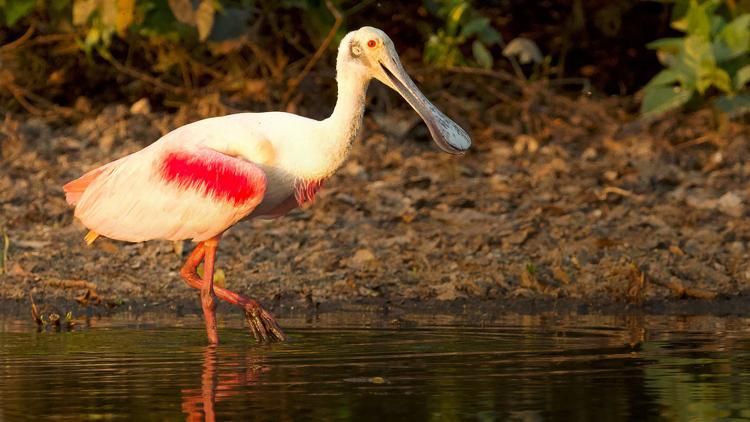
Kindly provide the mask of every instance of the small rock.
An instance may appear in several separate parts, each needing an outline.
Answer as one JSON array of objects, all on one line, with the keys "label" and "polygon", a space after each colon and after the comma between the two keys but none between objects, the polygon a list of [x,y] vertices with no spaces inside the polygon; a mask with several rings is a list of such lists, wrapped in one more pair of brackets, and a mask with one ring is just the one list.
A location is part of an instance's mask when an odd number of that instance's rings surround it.
[{"label": "small rock", "polygon": [[715,210],[718,204],[717,200],[704,198],[697,196],[691,195],[686,197],[686,203],[691,207],[696,209],[711,210]]},{"label": "small rock", "polygon": [[80,96],[75,99],[74,105],[74,109],[80,113],[87,114],[91,112],[92,108],[90,100],[87,97]]},{"label": "small rock", "polygon": [[539,142],[535,138],[525,134],[521,134],[516,137],[514,144],[513,149],[516,155],[520,155],[525,152],[527,152],[530,154],[534,154],[539,148]]},{"label": "small rock", "polygon": [[139,114],[146,115],[151,113],[150,103],[148,99],[144,97],[132,104],[130,111],[131,114]]},{"label": "small rock", "polygon": [[743,207],[742,200],[739,196],[732,192],[728,192],[721,196],[718,200],[718,209],[722,212],[733,217],[737,218],[742,216],[744,211]]},{"label": "small rock", "polygon": [[611,182],[616,180],[618,176],[618,172],[617,172],[613,170],[606,170],[603,175],[605,179]]},{"label": "small rock", "polygon": [[370,269],[374,268],[377,263],[377,259],[372,251],[368,249],[360,249],[355,252],[353,257],[349,260],[349,266],[358,269],[363,270]]},{"label": "small rock", "polygon": [[115,141],[115,135],[110,132],[105,132],[99,139],[99,146],[102,151],[107,152],[111,151],[113,145]]},{"label": "small rock", "polygon": [[436,299],[442,301],[449,301],[454,300],[458,298],[463,298],[467,296],[464,293],[457,290],[455,283],[447,282],[433,287],[436,294]]},{"label": "small rock", "polygon": [[592,147],[587,147],[583,152],[581,156],[582,159],[585,160],[590,161],[596,159],[598,154],[597,153],[596,149]]}]

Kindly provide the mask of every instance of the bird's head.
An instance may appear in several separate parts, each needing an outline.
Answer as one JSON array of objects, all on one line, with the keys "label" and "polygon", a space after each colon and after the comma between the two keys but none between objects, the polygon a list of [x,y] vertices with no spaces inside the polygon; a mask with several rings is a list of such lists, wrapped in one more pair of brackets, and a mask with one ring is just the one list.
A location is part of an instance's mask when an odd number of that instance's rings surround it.
[{"label": "bird's head", "polygon": [[339,63],[346,63],[347,67],[357,69],[371,78],[375,78],[396,91],[409,103],[422,118],[429,129],[433,139],[440,149],[451,154],[463,154],[471,145],[470,137],[463,129],[434,106],[420,91],[404,69],[391,39],[381,30],[371,27],[363,27],[358,30],[348,33],[339,46]]}]

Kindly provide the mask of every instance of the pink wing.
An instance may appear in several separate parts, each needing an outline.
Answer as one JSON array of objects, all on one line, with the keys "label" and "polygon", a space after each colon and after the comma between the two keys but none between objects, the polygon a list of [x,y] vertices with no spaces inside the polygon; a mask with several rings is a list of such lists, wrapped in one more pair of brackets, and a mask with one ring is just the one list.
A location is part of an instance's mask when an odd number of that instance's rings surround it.
[{"label": "pink wing", "polygon": [[219,234],[251,212],[263,199],[266,189],[266,174],[253,163],[203,147],[189,150],[181,149],[147,148],[91,171],[64,186],[68,202],[76,206],[75,215],[87,228],[109,238],[136,242],[154,239],[180,240],[185,239],[204,240]]}]

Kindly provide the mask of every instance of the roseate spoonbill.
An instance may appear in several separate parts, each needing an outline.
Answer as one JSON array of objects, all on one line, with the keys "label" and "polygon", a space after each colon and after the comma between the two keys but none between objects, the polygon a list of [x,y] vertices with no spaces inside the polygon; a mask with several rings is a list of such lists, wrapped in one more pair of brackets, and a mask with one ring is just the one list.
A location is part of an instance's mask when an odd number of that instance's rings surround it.
[{"label": "roseate spoonbill", "polygon": [[[241,113],[201,120],[175,129],[144,149],[92,170],[64,186],[67,202],[75,207],[74,215],[90,230],[84,239],[90,244],[100,235],[113,239],[134,242],[156,239],[177,240],[191,239],[198,243],[181,270],[181,275],[189,285],[199,290],[209,343],[219,343],[215,317],[216,297],[243,308],[251,330],[258,341],[284,340],[285,336],[271,314],[256,301],[213,285],[214,261],[221,235],[228,228],[245,218],[276,218],[314,197],[321,185],[345,160],[362,123],[366,90],[371,79],[375,78],[400,93],[424,120],[439,148],[451,154],[461,154],[470,147],[471,141],[466,132],[431,104],[419,90],[404,70],[390,38],[381,30],[369,26],[346,34],[340,44],[337,59],[338,98],[331,116],[319,121],[283,112]],[[196,272],[201,260],[205,266],[202,278]]]}]

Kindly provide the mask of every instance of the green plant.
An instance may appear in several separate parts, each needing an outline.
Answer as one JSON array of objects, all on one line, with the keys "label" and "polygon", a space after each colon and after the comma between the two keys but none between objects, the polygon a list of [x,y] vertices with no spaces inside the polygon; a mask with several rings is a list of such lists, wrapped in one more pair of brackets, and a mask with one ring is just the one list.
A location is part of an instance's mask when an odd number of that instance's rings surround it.
[{"label": "green plant", "polygon": [[750,13],[732,1],[718,0],[677,0],[674,5],[671,27],[686,34],[682,37],[660,39],[648,44],[649,48],[657,50],[658,58],[666,67],[645,86],[641,110],[645,116],[655,115],[680,107],[693,100],[700,101],[710,98],[719,110],[732,114],[744,113],[750,109],[750,95],[746,86],[750,80]]},{"label": "green plant", "polygon": [[0,10],[2,10],[4,19],[3,20],[6,26],[13,26],[18,20],[27,15],[33,10],[36,5],[36,0],[0,0]]},{"label": "green plant", "polygon": [[[434,15],[444,21],[444,26],[430,36],[425,46],[424,53],[424,60],[428,63],[443,67],[449,67],[459,65],[477,65],[488,69],[493,66],[493,57],[489,49],[492,46],[502,43],[502,38],[499,32],[492,27],[489,18],[483,16],[472,7],[470,0],[425,0],[425,6]],[[460,49],[471,41],[472,60],[466,58]]]}]

